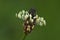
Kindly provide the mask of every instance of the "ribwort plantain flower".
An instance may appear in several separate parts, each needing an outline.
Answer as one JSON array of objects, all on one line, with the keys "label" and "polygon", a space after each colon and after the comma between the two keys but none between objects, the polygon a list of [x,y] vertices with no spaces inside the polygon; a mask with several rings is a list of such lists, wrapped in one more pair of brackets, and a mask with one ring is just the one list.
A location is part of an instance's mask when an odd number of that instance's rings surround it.
[{"label": "ribwort plantain flower", "polygon": [[41,26],[45,25],[43,26],[46,26],[46,21],[43,17],[39,17],[36,13],[36,10],[32,8],[28,11],[23,10],[18,13],[18,15],[16,12],[16,17],[23,20],[24,24],[24,31],[25,35],[29,34],[34,28],[34,27],[36,24]]}]

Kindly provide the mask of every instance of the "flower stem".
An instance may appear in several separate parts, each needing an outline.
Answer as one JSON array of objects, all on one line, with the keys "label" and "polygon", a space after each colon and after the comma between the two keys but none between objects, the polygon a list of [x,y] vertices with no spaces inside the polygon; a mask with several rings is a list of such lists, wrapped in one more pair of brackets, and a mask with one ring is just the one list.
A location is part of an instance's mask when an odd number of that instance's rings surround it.
[{"label": "flower stem", "polygon": [[25,40],[25,39],[27,35],[25,34],[23,38],[23,40]]}]

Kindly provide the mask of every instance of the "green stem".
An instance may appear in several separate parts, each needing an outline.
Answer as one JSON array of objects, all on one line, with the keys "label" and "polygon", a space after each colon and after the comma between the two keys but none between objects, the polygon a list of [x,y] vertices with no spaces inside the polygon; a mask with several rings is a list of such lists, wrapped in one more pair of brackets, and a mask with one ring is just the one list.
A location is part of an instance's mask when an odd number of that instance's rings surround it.
[{"label": "green stem", "polygon": [[25,34],[23,38],[23,40],[25,40],[25,39],[27,35]]}]

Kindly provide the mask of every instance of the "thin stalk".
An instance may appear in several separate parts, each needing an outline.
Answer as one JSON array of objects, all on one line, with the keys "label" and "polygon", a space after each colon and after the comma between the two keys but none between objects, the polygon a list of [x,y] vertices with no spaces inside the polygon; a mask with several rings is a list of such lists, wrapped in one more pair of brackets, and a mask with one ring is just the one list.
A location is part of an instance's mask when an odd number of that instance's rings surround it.
[{"label": "thin stalk", "polygon": [[27,35],[25,34],[23,38],[23,40],[25,40]]}]

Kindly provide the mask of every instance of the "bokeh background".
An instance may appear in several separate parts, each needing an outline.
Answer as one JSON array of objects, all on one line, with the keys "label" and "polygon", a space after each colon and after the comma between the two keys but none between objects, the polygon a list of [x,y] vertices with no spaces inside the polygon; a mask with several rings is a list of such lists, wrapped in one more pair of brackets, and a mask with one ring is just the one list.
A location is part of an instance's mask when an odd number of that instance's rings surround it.
[{"label": "bokeh background", "polygon": [[39,25],[36,25],[33,31],[27,36],[25,40],[60,40],[60,1],[58,0],[0,0],[0,40],[22,40],[24,36],[23,29],[23,21],[17,18],[16,18],[15,14],[24,9],[25,10],[29,10],[31,8],[35,8],[37,10],[37,14],[40,16],[44,17],[47,23],[47,25],[45,26],[40,27]]}]

